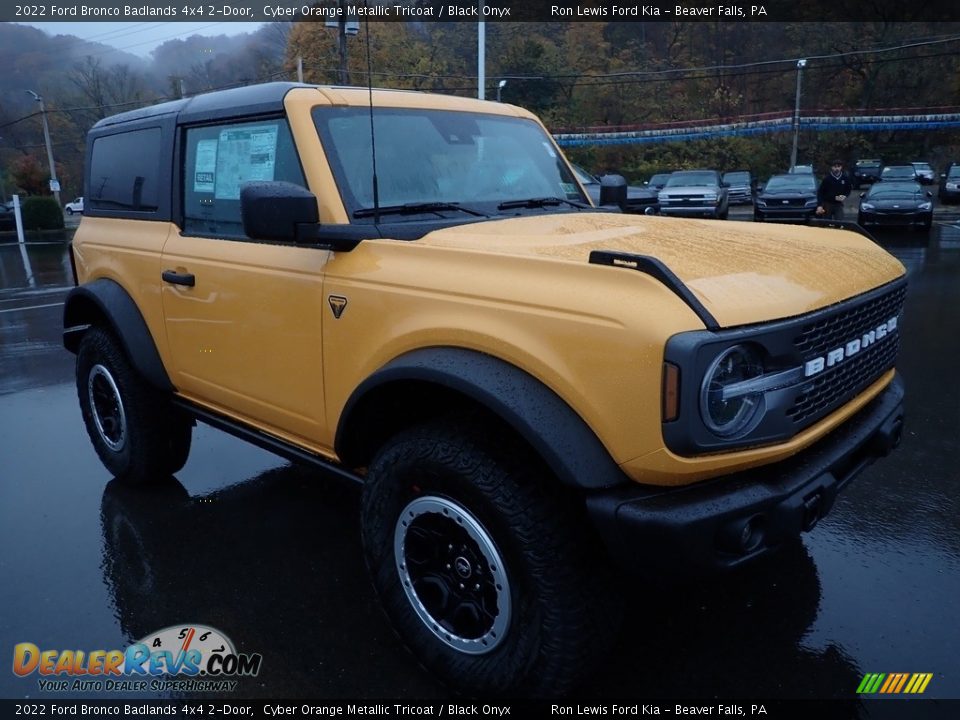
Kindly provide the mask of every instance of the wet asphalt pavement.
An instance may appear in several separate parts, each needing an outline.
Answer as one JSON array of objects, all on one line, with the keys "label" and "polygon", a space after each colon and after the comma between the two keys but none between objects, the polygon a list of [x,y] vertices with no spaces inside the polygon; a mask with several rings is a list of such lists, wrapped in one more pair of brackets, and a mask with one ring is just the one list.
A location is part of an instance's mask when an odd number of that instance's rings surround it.
[{"label": "wet asphalt pavement", "polygon": [[[166,486],[134,492],[112,481],[86,438],[73,383],[73,357],[61,347],[61,313],[70,271],[63,244],[29,246],[29,275],[18,246],[0,244],[0,698],[56,698],[39,690],[36,675],[20,679],[8,669],[13,645],[29,641],[45,649],[115,649],[172,624],[200,623],[220,629],[243,651],[264,654],[260,676],[242,681],[234,697],[442,699],[451,695],[412,663],[383,618],[365,573],[359,543],[357,488],[325,479],[206,426],[197,426],[189,463]],[[905,263],[910,275],[899,367],[907,386],[907,429],[901,449],[869,469],[841,495],[831,514],[797,545],[766,564],[731,576],[683,585],[624,578],[631,611],[615,653],[577,693],[577,697],[644,700],[679,698],[853,698],[864,673],[933,673],[925,698],[960,698],[960,508],[958,502],[960,431],[960,222],[945,221],[927,236],[911,231],[882,234],[879,240]],[[117,697],[117,693],[74,694],[79,697]],[[861,706],[852,716],[874,716]]]}]

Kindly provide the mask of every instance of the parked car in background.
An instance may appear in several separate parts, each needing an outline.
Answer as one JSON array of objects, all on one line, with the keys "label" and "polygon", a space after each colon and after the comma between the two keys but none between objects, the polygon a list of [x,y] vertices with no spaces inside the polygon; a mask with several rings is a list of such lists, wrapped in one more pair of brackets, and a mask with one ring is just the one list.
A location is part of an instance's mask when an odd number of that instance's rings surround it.
[{"label": "parked car in background", "polygon": [[919,183],[926,185],[932,184],[935,182],[936,176],[935,172],[928,162],[913,162],[910,164],[914,167]]},{"label": "parked car in background", "polygon": [[65,207],[66,212],[70,215],[77,213],[82,214],[84,210],[84,198],[81,196],[66,204]]},{"label": "parked car in background", "polygon": [[666,172],[662,173],[658,173],[653,175],[645,184],[649,189],[659,192],[666,184],[672,172]]},{"label": "parked car in background", "polygon": [[781,174],[772,176],[754,200],[754,221],[772,220],[789,221],[805,221],[814,215],[817,207],[817,186],[813,176],[805,174]]},{"label": "parked car in background", "polygon": [[789,169],[788,174],[805,174],[814,175],[814,170],[812,165],[794,165]]},{"label": "parked car in background", "polygon": [[880,180],[884,182],[894,181],[901,182],[913,182],[917,181],[917,173],[913,165],[890,165],[883,168],[881,175]]},{"label": "parked car in background", "polygon": [[879,159],[860,159],[855,162],[852,181],[857,187],[861,187],[866,184],[872,184],[880,179],[880,175],[883,167],[883,162]]},{"label": "parked car in background", "polygon": [[748,204],[753,204],[753,179],[749,171],[737,170],[739,171],[729,171],[723,174],[722,180],[728,187],[729,204],[733,205]]},{"label": "parked car in background", "polygon": [[[656,214],[659,210],[657,193],[641,186],[628,186],[626,205],[621,208],[623,212],[634,214]],[[600,207],[601,180],[575,164],[571,164],[574,172],[588,194],[595,206]]]},{"label": "parked car in background", "polygon": [[728,189],[723,183],[719,172],[712,170],[694,170],[692,171],[679,171],[672,173],[664,188],[659,192],[660,211],[663,215],[686,216],[705,216],[720,219],[727,219],[729,207]]},{"label": "parked car in background", "polygon": [[858,223],[863,226],[873,225],[882,226],[914,226],[929,230],[932,224],[932,193],[922,188],[918,182],[903,182],[884,180],[873,185],[870,190],[862,195],[858,215]]},{"label": "parked car in background", "polygon": [[951,163],[941,177],[941,183],[939,191],[939,198],[942,203],[952,203],[960,201],[960,164],[956,163]]},{"label": "parked car in background", "polygon": [[14,230],[16,227],[14,211],[13,212],[12,203],[0,203],[0,231],[5,231]]}]

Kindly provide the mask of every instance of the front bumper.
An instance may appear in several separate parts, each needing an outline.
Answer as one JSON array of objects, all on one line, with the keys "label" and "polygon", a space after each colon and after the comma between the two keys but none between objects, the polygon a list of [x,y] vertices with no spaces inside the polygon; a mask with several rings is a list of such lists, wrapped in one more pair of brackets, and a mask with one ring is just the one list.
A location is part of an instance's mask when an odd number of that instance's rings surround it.
[{"label": "front bumper", "polygon": [[666,216],[689,217],[716,217],[723,212],[722,206],[714,204],[678,204],[668,205],[661,201],[660,206],[660,214]]},{"label": "front bumper", "polygon": [[786,220],[805,221],[815,216],[816,207],[811,208],[801,207],[780,208],[776,207],[759,207],[755,205],[754,213],[755,219],[766,220]]},{"label": "front bumper", "polygon": [[859,216],[860,224],[864,226],[870,225],[883,226],[916,226],[929,227],[932,223],[932,211],[914,212],[903,212],[903,213],[883,211],[867,212],[861,211]]},{"label": "front bumper", "polygon": [[588,513],[614,558],[623,565],[670,574],[701,573],[729,569],[767,554],[812,527],[830,510],[838,493],[860,472],[899,445],[903,426],[903,383],[897,375],[884,391],[847,422],[816,444],[784,461],[681,488],[657,488],[639,485],[613,488],[587,497]]}]

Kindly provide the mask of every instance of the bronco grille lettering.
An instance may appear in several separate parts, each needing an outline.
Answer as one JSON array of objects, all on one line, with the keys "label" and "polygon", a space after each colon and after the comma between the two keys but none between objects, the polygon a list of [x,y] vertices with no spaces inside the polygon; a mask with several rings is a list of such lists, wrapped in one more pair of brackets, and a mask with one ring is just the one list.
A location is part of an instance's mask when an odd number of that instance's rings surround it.
[{"label": "bronco grille lettering", "polygon": [[894,316],[875,328],[866,332],[860,337],[851,340],[840,347],[832,349],[822,356],[806,361],[804,365],[804,377],[810,377],[836,365],[897,331],[898,317]]}]

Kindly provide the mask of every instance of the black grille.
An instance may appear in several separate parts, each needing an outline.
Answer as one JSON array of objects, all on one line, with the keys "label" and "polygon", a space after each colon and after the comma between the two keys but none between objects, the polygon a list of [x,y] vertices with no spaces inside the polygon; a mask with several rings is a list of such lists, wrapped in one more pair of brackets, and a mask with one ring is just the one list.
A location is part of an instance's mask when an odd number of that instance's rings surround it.
[{"label": "black grille", "polygon": [[[786,414],[796,423],[818,418],[851,399],[894,365],[899,347],[899,330],[811,379]],[[876,299],[845,309],[841,309],[815,323],[803,327],[794,344],[804,361],[824,356],[831,350],[838,348],[883,324],[891,318],[900,316],[907,288],[901,287]]]}]

